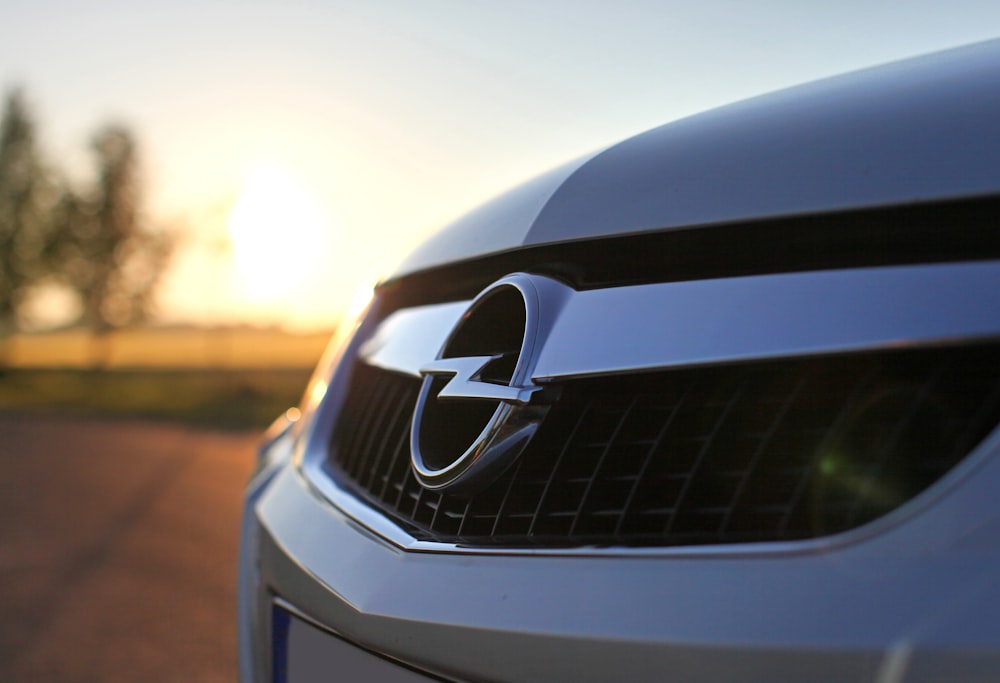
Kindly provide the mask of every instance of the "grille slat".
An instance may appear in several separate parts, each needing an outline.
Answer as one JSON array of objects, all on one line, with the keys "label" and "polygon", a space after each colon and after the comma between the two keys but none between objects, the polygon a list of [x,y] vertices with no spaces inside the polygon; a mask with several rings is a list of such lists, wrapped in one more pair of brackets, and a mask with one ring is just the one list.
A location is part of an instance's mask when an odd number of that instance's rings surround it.
[{"label": "grille slat", "polygon": [[863,514],[863,509],[880,473],[886,466],[890,458],[899,454],[897,447],[905,432],[918,416],[922,406],[931,394],[933,387],[947,370],[947,363],[936,370],[919,388],[911,398],[905,413],[901,420],[897,421],[891,430],[885,444],[881,448],[870,465],[858,494],[851,503],[848,514],[852,527]]},{"label": "grille slat", "polygon": [[544,518],[543,506],[548,497],[553,485],[557,480],[554,475],[559,471],[567,454],[570,450],[577,435],[587,420],[591,405],[589,404],[579,412],[579,416],[563,446],[552,468],[552,475],[546,482],[536,505],[534,514],[531,519],[531,524],[528,529],[529,536],[535,533],[538,521]]},{"label": "grille slat", "polygon": [[[366,479],[369,486],[376,473],[376,462],[362,454],[371,453],[376,439],[383,433],[379,426],[384,424],[390,413],[395,407],[391,401],[393,393],[399,390],[398,385],[387,378],[382,378],[377,383],[373,383],[373,390],[369,396],[369,416],[365,423],[359,443],[362,455],[358,456],[356,466],[359,480]],[[365,474],[366,461],[371,462]],[[378,456],[383,454],[379,449]]]},{"label": "grille slat", "polygon": [[[491,537],[496,536],[498,532],[501,521],[508,512],[508,503],[515,491],[514,483],[519,480],[519,477],[526,461],[524,458],[519,458],[512,475],[507,478],[507,483],[499,506],[495,515],[485,514],[478,517],[489,519],[492,515],[493,519],[490,529],[490,533]],[[527,482],[529,486],[534,483],[544,485],[545,481],[531,482]]]},{"label": "grille slat", "polygon": [[409,467],[409,432],[420,381],[357,363],[348,398],[331,442],[330,473],[356,495],[389,516],[419,539],[481,546],[678,545],[796,540],[839,532],[878,518],[925,489],[961,460],[1000,421],[1000,345],[985,345],[917,350],[901,350],[690,369],[563,383],[559,398],[522,456],[492,483],[466,498],[426,490],[418,484]]},{"label": "grille slat", "polygon": [[[636,404],[636,400],[634,397],[624,412],[609,439],[604,446],[595,468],[593,475],[582,481],[578,479],[571,480],[572,483],[584,483],[585,487],[580,503],[573,517],[573,522],[570,528],[570,535],[573,535],[578,527],[583,516],[596,482],[600,481],[602,472],[605,468],[605,464],[613,446],[624,428]],[[589,514],[597,516],[593,511]]]},{"label": "grille slat", "polygon": [[676,526],[687,503],[687,497],[699,469],[703,464],[709,452],[711,446],[730,413],[734,409],[741,394],[746,390],[747,384],[744,380],[737,389],[735,394],[730,401],[723,405],[716,403],[705,404],[710,408],[722,408],[721,416],[715,420],[711,432],[704,438],[699,440],[700,447],[696,458],[683,483],[673,510],[666,520],[664,527],[664,535],[669,535]]},{"label": "grille slat", "polygon": [[381,407],[377,419],[373,421],[373,426],[370,430],[368,444],[373,445],[374,440],[380,437],[380,445],[373,452],[374,457],[370,457],[370,465],[367,469],[365,486],[371,489],[373,485],[379,478],[380,470],[379,465],[386,456],[388,442],[390,435],[390,426],[398,424],[398,418],[405,405],[399,398],[399,394],[404,393],[405,389],[397,385],[389,384],[386,391],[380,398]]},{"label": "grille slat", "polygon": [[[759,441],[744,476],[741,479],[733,498],[733,503],[726,512],[722,525],[721,532],[724,533],[728,530],[734,514],[739,507],[743,497],[747,491],[747,486],[751,479],[751,475],[761,462],[766,453],[770,440],[779,428],[806,382],[806,377],[800,377],[796,383],[793,390],[786,396],[770,425],[767,431],[759,435],[753,434],[750,438]],[[758,506],[758,510],[762,510],[767,506]]]},{"label": "grille slat", "polygon": [[867,368],[863,377],[843,399],[836,411],[836,415],[828,430],[813,430],[806,436],[821,436],[819,443],[803,467],[797,468],[798,481],[787,505],[778,527],[782,536],[791,535],[795,532],[791,528],[795,511],[800,509],[808,491],[810,480],[809,474],[817,468],[822,457],[829,449],[835,437],[845,426],[850,418],[852,406],[856,404],[873,383],[877,372],[877,366],[873,364]]}]

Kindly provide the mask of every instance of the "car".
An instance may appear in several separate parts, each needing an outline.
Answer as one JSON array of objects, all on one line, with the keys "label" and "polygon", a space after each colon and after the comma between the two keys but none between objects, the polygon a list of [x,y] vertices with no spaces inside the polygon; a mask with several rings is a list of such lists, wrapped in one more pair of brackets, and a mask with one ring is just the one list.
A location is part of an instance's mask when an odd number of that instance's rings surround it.
[{"label": "car", "polygon": [[239,658],[243,683],[327,681],[870,681],[874,683],[992,681],[1000,675],[1000,179],[1000,41],[991,41],[823,80],[678,120],[567,164],[507,192],[433,235],[378,286],[366,310],[339,330],[299,406],[271,427],[246,494],[239,575]]}]

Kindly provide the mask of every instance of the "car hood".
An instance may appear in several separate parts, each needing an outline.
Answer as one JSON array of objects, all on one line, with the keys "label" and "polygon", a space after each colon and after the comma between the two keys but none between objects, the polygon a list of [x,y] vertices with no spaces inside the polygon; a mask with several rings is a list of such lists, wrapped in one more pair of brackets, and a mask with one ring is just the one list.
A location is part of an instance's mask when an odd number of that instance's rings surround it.
[{"label": "car hood", "polygon": [[442,229],[405,259],[390,279],[447,263],[531,246],[570,240],[729,223],[803,214],[926,202],[1000,193],[1000,87],[1000,39],[826,79],[765,95],[666,124],[544,174],[504,194]]}]

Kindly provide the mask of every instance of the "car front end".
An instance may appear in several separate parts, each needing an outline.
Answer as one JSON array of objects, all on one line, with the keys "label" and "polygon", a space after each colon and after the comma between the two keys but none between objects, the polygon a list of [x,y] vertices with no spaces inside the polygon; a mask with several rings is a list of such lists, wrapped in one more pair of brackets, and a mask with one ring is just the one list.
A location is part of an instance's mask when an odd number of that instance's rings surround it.
[{"label": "car front end", "polygon": [[992,42],[812,84],[675,122],[559,168],[498,198],[432,237],[377,288],[367,309],[341,327],[297,411],[279,421],[267,437],[246,498],[240,568],[240,671],[243,682],[337,680],[554,681],[988,681],[1000,670],[1000,504],[1000,306],[1000,42]]}]

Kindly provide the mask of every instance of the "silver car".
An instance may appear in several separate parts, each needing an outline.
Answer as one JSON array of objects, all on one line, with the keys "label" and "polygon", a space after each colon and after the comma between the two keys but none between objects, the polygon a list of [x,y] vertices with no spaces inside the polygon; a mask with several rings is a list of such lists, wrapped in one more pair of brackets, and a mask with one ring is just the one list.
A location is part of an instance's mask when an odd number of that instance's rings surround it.
[{"label": "silver car", "polygon": [[665,125],[547,173],[499,197],[431,238],[379,286],[366,312],[343,328],[314,376],[297,420],[282,418],[268,436],[246,497],[239,585],[240,672],[243,683],[329,681],[869,681],[877,683],[1000,681],[1000,332],[1000,40],[902,62],[764,96]]}]

